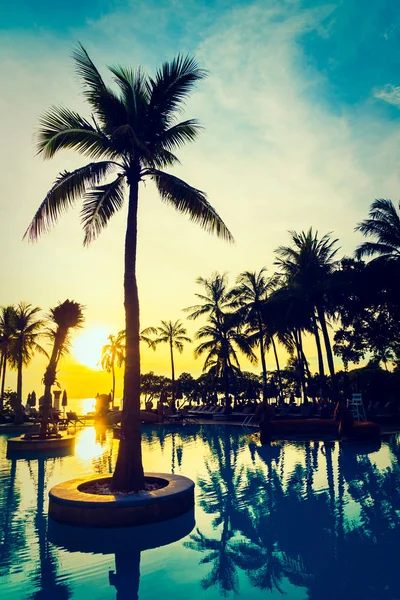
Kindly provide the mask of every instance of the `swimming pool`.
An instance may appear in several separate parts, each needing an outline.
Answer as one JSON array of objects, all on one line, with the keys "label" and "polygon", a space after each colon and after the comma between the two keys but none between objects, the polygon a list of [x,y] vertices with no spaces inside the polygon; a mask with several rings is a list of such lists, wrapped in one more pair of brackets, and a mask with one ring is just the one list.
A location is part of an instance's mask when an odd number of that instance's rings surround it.
[{"label": "swimming pool", "polygon": [[113,531],[105,530],[96,540],[95,533],[85,529],[67,532],[47,525],[47,492],[54,484],[80,475],[112,472],[118,445],[110,431],[97,431],[91,427],[78,430],[74,455],[54,458],[6,459],[6,435],[0,435],[0,579],[2,595],[7,599],[68,600],[122,600],[166,598],[204,600],[238,596],[252,600],[286,598],[290,600],[382,600],[399,600],[398,551],[400,539],[400,436],[387,437],[380,447],[343,445],[333,442],[274,443],[269,447],[260,447],[256,434],[248,435],[239,427],[217,425],[197,426],[167,426],[143,429],[144,466],[147,471],[173,472],[191,477],[196,482],[196,506],[194,516],[137,533],[131,529],[113,539]]}]

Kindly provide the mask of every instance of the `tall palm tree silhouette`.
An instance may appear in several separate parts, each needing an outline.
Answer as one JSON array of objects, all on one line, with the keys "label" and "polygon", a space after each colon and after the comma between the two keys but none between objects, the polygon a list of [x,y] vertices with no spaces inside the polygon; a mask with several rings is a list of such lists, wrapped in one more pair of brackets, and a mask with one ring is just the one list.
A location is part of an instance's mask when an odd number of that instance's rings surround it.
[{"label": "tall palm tree silhouette", "polygon": [[[277,259],[275,263],[283,281],[286,286],[296,291],[310,307],[310,318],[314,324],[313,330],[317,341],[318,335],[317,318],[322,331],[325,346],[328,365],[332,382],[334,396],[336,396],[336,385],[333,355],[327,325],[327,314],[330,309],[327,296],[332,284],[332,274],[338,266],[335,257],[338,251],[336,239],[331,239],[331,234],[326,234],[319,239],[318,232],[313,232],[311,227],[307,232],[298,233],[290,231],[292,246],[280,246],[276,251]],[[320,367],[321,373],[321,357],[319,353]]]},{"label": "tall palm tree silhouette", "polygon": [[57,369],[60,358],[69,352],[70,340],[69,336],[71,329],[77,329],[82,327],[84,321],[82,304],[67,299],[55,307],[50,309],[48,317],[49,322],[49,326],[46,333],[53,344],[49,362],[45,372],[43,380],[44,384],[44,394],[40,432],[40,437],[45,437],[48,433],[48,422],[52,403],[51,388],[56,382]]},{"label": "tall palm tree silhouette", "polygon": [[38,342],[39,337],[43,331],[44,321],[38,318],[38,314],[41,309],[26,303],[22,302],[15,307],[15,314],[13,318],[13,326],[12,343],[10,349],[10,362],[11,368],[17,369],[17,396],[15,414],[15,419],[16,423],[21,423],[23,418],[22,411],[22,374],[23,366],[29,364],[35,352],[39,352],[47,356],[46,352]]},{"label": "tall palm tree silhouette", "polygon": [[15,308],[12,306],[2,307],[0,314],[0,350],[1,354],[0,363],[1,390],[0,395],[0,410],[3,410],[5,381],[7,366],[10,356],[10,352],[12,345],[14,330]]},{"label": "tall palm tree silhouette", "polygon": [[262,268],[259,272],[246,271],[240,274],[236,281],[236,285],[229,295],[233,306],[241,315],[248,328],[248,333],[253,335],[255,343],[258,343],[262,368],[263,396],[263,400],[267,399],[266,391],[267,385],[267,369],[265,353],[269,346],[272,345],[276,356],[276,350],[274,338],[267,329],[265,321],[263,319],[263,306],[268,297],[269,292],[273,289],[273,281],[267,279],[265,275],[266,269]]},{"label": "tall palm tree silhouette", "polygon": [[255,363],[257,359],[253,351],[251,342],[248,337],[243,331],[242,323],[236,314],[229,313],[209,316],[208,323],[202,327],[196,332],[195,337],[199,342],[194,351],[194,354],[196,358],[206,353],[206,359],[204,364],[203,371],[210,371],[216,379],[221,377],[225,398],[225,411],[230,413],[231,407],[230,397],[229,393],[236,376],[240,371],[240,367],[237,350],[238,349],[244,354],[249,361]]},{"label": "tall palm tree silhouette", "polygon": [[[172,394],[172,402],[171,406],[174,411],[176,394],[175,377],[174,350],[175,349],[182,353],[184,347],[184,343],[191,343],[192,340],[187,336],[187,330],[181,322],[182,321],[178,320],[173,323],[172,321],[161,321],[161,326],[147,328],[141,332],[141,338],[145,341],[155,350],[157,346],[162,343],[168,344],[170,352],[171,368]],[[148,335],[154,335],[154,338],[149,338]]]},{"label": "tall palm tree silhouette", "polygon": [[115,366],[121,367],[125,358],[125,331],[123,330],[116,335],[110,334],[107,339],[109,343],[104,345],[101,352],[101,365],[104,370],[112,373],[112,406],[114,409],[115,391]]},{"label": "tall palm tree silhouette", "polygon": [[[119,91],[113,91],[104,81],[85,49],[80,44],[73,53],[77,73],[83,83],[85,97],[93,113],[91,121],[64,107],[52,108],[41,118],[38,139],[38,152],[45,158],[52,158],[60,149],[73,149],[93,161],[71,172],[62,172],[40,206],[24,235],[31,240],[37,240],[41,234],[46,232],[77,199],[84,197],[81,214],[85,245],[94,240],[107,224],[109,220],[123,206],[125,185],[129,188],[128,211],[125,244],[124,298],[125,312],[126,352],[124,383],[124,402],[122,420],[122,435],[112,485],[115,490],[128,491],[143,489],[144,481],[140,440],[140,395],[139,300],[136,276],[137,222],[140,183],[147,179],[153,180],[163,200],[210,232],[230,241],[232,236],[222,220],[207,200],[205,194],[163,169],[179,162],[174,151],[186,142],[194,140],[200,130],[196,120],[177,122],[176,118],[185,100],[197,82],[205,77],[194,58],[180,55],[169,63],[164,63],[152,78],[139,69],[135,70],[119,66],[109,68]],[[117,175],[112,181],[107,180],[112,173]]]}]

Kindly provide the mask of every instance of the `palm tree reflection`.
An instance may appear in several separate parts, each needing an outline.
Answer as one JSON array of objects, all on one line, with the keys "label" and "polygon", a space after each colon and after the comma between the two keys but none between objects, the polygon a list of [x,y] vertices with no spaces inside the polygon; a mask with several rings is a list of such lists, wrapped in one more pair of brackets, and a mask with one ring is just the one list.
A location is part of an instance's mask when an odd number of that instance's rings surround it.
[{"label": "palm tree reflection", "polygon": [[139,594],[141,552],[150,549],[171,544],[178,541],[189,534],[195,525],[193,509],[185,514],[170,520],[137,527],[111,528],[107,529],[106,536],[103,528],[85,528],[83,537],[81,528],[57,523],[49,519],[49,538],[52,543],[71,552],[98,554],[115,554],[115,570],[109,571],[109,583],[116,588],[116,600],[138,600]]},{"label": "palm tree reflection", "polygon": [[16,484],[17,462],[15,458],[10,459],[10,471],[8,476],[0,475],[0,489],[2,510],[0,512],[0,577],[8,575],[15,566],[17,555],[19,562],[24,559],[25,554],[24,551],[26,545],[25,524],[24,516],[20,511],[21,496]]},{"label": "palm tree reflection", "polygon": [[297,462],[284,477],[285,446],[259,447],[253,444],[248,445],[253,459],[245,469],[236,462],[239,436],[209,434],[208,442],[213,455],[206,464],[206,476],[199,478],[200,505],[206,513],[213,515],[212,524],[218,536],[206,535],[199,528],[185,546],[204,554],[201,563],[213,565],[210,572],[200,581],[205,590],[215,585],[223,597],[239,591],[239,571],[243,572],[252,587],[284,594],[287,583],[305,588],[309,600],[347,598],[355,600],[385,600],[400,598],[400,585],[395,564],[400,530],[400,469],[398,461],[400,450],[398,441],[391,441],[392,463],[387,469],[379,469],[373,462],[371,453],[377,448],[331,444],[306,443],[296,447]]},{"label": "palm tree reflection", "polygon": [[47,538],[47,515],[44,508],[44,498],[46,485],[45,476],[45,469],[49,467],[50,461],[41,456],[37,460],[38,465],[37,486],[37,502],[36,513],[34,522],[39,546],[39,563],[38,568],[33,574],[32,578],[36,587],[41,588],[32,594],[31,598],[37,600],[42,600],[50,598],[54,600],[68,600],[71,596],[71,591],[69,586],[65,583],[59,583],[57,573],[58,563],[53,549]]}]

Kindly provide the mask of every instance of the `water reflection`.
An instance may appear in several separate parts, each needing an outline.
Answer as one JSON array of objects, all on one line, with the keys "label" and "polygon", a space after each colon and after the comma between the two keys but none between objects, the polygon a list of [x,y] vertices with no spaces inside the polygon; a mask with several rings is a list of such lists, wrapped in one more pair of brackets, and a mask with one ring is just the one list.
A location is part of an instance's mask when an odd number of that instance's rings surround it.
[{"label": "water reflection", "polygon": [[[199,478],[198,483],[201,491],[200,506],[213,517],[212,523],[217,536],[206,536],[199,528],[185,546],[203,554],[201,562],[213,565],[211,570],[200,583],[205,590],[215,585],[223,597],[239,591],[239,573],[244,574],[252,587],[282,593],[285,580],[296,586],[304,587],[308,598],[394,599],[400,597],[400,587],[395,564],[399,540],[400,472],[398,461],[394,457],[391,465],[382,470],[371,461],[377,447],[359,448],[329,443],[322,445],[310,442],[301,445],[300,461],[293,461],[289,472],[282,470],[288,445],[260,447],[250,441],[249,448],[252,458],[252,466],[237,463],[237,448],[231,437],[222,435],[217,439],[209,437],[210,458],[206,462],[207,476]],[[323,487],[314,484],[321,461],[327,478]],[[397,457],[399,453],[399,442],[392,441],[391,449]],[[360,512],[357,521],[350,515],[356,513],[355,508]]]},{"label": "water reflection", "polygon": [[25,530],[25,524],[22,512],[20,510],[21,495],[19,490],[16,485],[16,479],[17,461],[14,459],[8,462],[10,466],[8,474],[5,470],[1,473],[0,482],[0,496],[1,500],[0,521],[1,532],[0,549],[0,577],[7,575],[15,568],[15,564],[14,559],[17,555],[26,560],[24,551],[26,543]]},{"label": "water reflection", "polygon": [[[380,446],[340,445],[336,442],[276,443],[261,447],[256,436],[246,436],[241,429],[215,425],[206,427],[168,425],[144,430],[143,441],[145,462],[152,470],[181,472],[195,480],[197,499],[197,527],[188,536],[191,527],[180,532],[187,539],[157,551],[143,552],[144,546],[126,546],[136,536],[124,529],[122,546],[101,546],[102,540],[110,544],[110,535],[102,531],[99,539],[88,529],[72,532],[69,541],[55,537],[51,526],[47,525],[47,491],[57,482],[86,474],[112,472],[118,443],[108,431],[87,428],[78,433],[77,455],[51,458],[5,456],[6,439],[0,435],[0,578],[4,598],[56,599],[86,600],[95,589],[98,599],[131,599],[139,596],[139,580],[143,598],[157,599],[169,582],[179,597],[218,599],[239,594],[251,600],[262,598],[267,593],[275,600],[283,594],[301,599],[395,600],[400,598],[400,585],[397,573],[397,551],[400,538],[400,436],[392,436]],[[157,528],[141,537],[154,544]],[[112,554],[112,564],[99,553]],[[79,541],[80,547],[73,547],[72,540]],[[175,526],[170,529],[174,535],[179,531]],[[84,540],[89,546],[81,548]]]},{"label": "water reflection", "polygon": [[93,427],[87,427],[82,430],[77,438],[75,445],[75,455],[79,458],[84,460],[97,458],[103,455],[107,449],[106,444],[107,438],[105,430]]},{"label": "water reflection", "polygon": [[93,528],[81,528],[59,524],[49,519],[49,540],[54,544],[71,552],[87,552],[93,554],[115,554],[115,569],[108,572],[109,585],[116,587],[116,600],[139,600],[140,567],[141,553],[146,550],[171,544],[186,536],[191,532],[195,524],[193,509],[182,516],[166,521],[150,525],[130,528],[110,528],[106,530]]},{"label": "water reflection", "polygon": [[[51,458],[38,454],[30,453],[25,456],[21,453],[9,454],[10,474],[6,500],[3,506],[2,541],[0,558],[2,567],[0,574],[4,575],[4,569],[8,570],[23,557],[28,561],[28,550],[26,546],[26,520],[20,509],[21,495],[16,486],[17,463],[26,463],[31,481],[35,491],[36,504],[33,521],[36,541],[39,552],[33,551],[35,560],[29,563],[34,565],[32,571],[30,567],[28,575],[33,590],[27,597],[37,600],[52,598],[56,600],[66,600],[71,598],[70,586],[66,583],[58,581],[58,562],[53,550],[47,539],[47,512],[45,505],[46,476],[51,475],[55,462],[70,454],[71,450],[55,450]],[[26,481],[24,491],[26,490]]]},{"label": "water reflection", "polygon": [[[40,588],[28,597],[37,600],[52,598],[55,600],[66,600],[71,598],[71,593],[70,586],[66,583],[58,581],[58,562],[53,550],[47,539],[47,515],[44,508],[45,480],[45,467],[46,459],[41,457],[37,459],[37,502],[35,520],[35,526],[39,548],[39,563],[36,569],[32,572],[31,578],[35,588]],[[47,469],[49,469],[49,465],[47,460]]]}]

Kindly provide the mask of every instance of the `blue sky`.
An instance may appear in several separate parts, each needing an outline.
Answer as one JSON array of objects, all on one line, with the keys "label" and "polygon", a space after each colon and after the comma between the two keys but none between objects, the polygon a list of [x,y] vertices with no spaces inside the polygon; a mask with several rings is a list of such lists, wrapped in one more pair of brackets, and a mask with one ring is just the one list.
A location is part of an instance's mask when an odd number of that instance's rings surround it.
[{"label": "blue sky", "polygon": [[[205,192],[233,232],[237,243],[232,247],[212,238],[161,203],[150,184],[141,190],[138,268],[143,328],[164,320],[184,318],[181,309],[194,303],[197,276],[207,277],[214,271],[229,272],[231,284],[239,272],[267,267],[272,275],[275,247],[289,243],[288,230],[300,231],[312,226],[322,234],[332,230],[341,243],[340,255],[352,253],[360,240],[353,227],[366,216],[374,197],[399,198],[400,170],[400,14],[396,0],[262,0],[245,2],[178,0],[139,0],[48,2],[21,1],[0,8],[1,95],[0,106],[2,133],[0,156],[3,172],[0,182],[0,282],[3,293],[1,305],[26,299],[46,309],[69,296],[87,305],[88,327],[99,323],[115,332],[123,327],[122,294],[122,239],[126,214],[117,215],[93,247],[83,250],[78,210],[74,210],[34,247],[20,241],[36,209],[60,170],[78,167],[82,160],[68,152],[46,163],[34,155],[34,134],[39,117],[51,105],[64,104],[88,116],[70,56],[74,43],[81,41],[104,75],[108,64],[142,65],[150,71],[179,52],[192,52],[209,74],[188,102],[187,117],[197,117],[205,127],[197,142],[180,151],[181,166],[175,173]],[[178,370],[193,370],[192,349],[183,354]],[[144,353],[144,368],[151,368],[154,355]],[[168,355],[156,354],[168,372]],[[315,349],[309,348],[310,361],[315,361]]]},{"label": "blue sky", "polygon": [[[372,90],[388,85],[400,85],[400,60],[399,43],[400,13],[396,0],[347,0],[327,2],[323,0],[294,0],[275,2],[264,1],[260,3],[260,7],[281,6],[293,14],[309,10],[321,10],[326,16],[321,18],[317,28],[313,27],[299,36],[298,41],[306,58],[316,69],[324,74],[328,84],[323,92],[332,102],[355,104],[369,100]],[[14,35],[18,38],[42,36],[54,36],[68,43],[75,40],[78,31],[84,42],[85,32],[100,45],[102,36],[105,42],[109,41],[113,33],[113,27],[107,32],[106,28],[97,34],[93,30],[96,23],[117,21],[119,16],[129,15],[125,25],[121,24],[120,29],[126,36],[130,33],[140,42],[153,47],[150,54],[154,53],[154,40],[158,48],[163,43],[166,50],[193,50],[209,32],[218,27],[218,20],[240,8],[250,7],[256,3],[224,0],[216,1],[211,0],[196,2],[173,1],[127,2],[123,0],[75,0],[43,1],[21,0],[15,3],[7,3],[1,10],[0,31]],[[282,22],[285,16],[276,16],[276,23]],[[398,117],[398,111],[391,111],[392,118]]]}]

